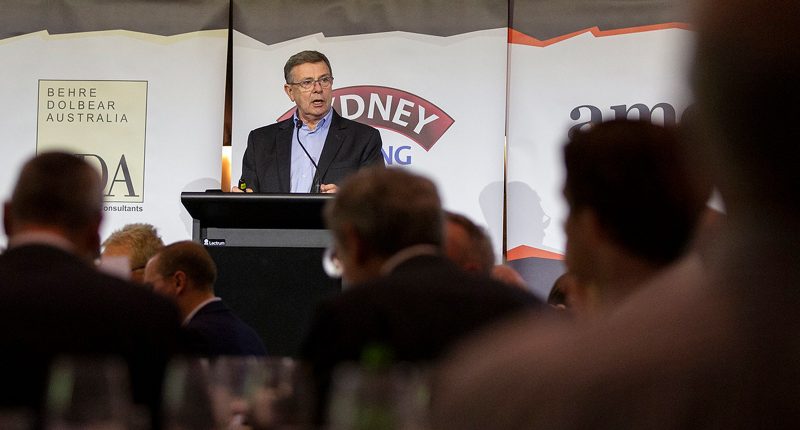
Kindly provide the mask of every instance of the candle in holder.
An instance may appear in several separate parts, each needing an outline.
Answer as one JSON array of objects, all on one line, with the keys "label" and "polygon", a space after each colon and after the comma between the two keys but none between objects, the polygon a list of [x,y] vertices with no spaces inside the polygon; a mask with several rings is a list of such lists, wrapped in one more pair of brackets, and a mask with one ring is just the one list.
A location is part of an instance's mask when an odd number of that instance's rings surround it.
[{"label": "candle in holder", "polygon": [[231,146],[222,146],[222,161],[221,184],[221,190],[224,192],[230,192],[231,188]]}]

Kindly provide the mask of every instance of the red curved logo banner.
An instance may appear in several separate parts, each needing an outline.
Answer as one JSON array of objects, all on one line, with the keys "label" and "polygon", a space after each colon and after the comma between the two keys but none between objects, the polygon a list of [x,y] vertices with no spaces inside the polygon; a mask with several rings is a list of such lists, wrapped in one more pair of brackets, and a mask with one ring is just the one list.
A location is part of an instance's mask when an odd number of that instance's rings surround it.
[{"label": "red curved logo banner", "polygon": [[[401,134],[415,142],[426,151],[430,150],[453,124],[455,120],[437,106],[423,98],[408,92],[393,88],[380,86],[351,86],[337,89],[333,91],[333,108],[342,116],[374,127],[390,130]],[[282,115],[278,121],[288,118],[294,113],[294,107]]]}]

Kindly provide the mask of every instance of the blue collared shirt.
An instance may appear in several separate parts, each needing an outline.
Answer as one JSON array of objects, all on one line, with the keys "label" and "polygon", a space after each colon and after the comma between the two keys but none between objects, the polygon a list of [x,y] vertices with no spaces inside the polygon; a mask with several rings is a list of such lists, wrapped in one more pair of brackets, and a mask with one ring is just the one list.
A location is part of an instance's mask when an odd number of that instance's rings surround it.
[{"label": "blue collared shirt", "polygon": [[[310,156],[314,159],[314,163],[319,164],[319,159],[327,137],[331,122],[333,109],[330,109],[328,113],[317,123],[316,128],[312,131],[305,123],[299,130],[295,130],[292,135],[291,159],[290,182],[290,192],[295,193],[306,193],[310,192],[316,170],[314,166],[297,141],[297,136],[299,132],[299,138]],[[297,111],[294,115],[295,124],[297,120]]]}]

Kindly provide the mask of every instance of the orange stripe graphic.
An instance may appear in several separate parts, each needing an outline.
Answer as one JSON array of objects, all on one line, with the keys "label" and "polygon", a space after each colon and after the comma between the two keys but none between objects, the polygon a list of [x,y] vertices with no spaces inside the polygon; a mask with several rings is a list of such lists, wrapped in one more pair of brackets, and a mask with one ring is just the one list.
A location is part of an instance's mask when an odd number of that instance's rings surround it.
[{"label": "orange stripe graphic", "polygon": [[526,258],[535,258],[557,260],[563,260],[564,256],[558,253],[544,250],[523,245],[524,246],[519,246],[507,251],[507,260],[510,261]]},{"label": "orange stripe graphic", "polygon": [[596,37],[601,37],[644,32],[668,29],[676,29],[691,30],[689,24],[677,22],[657,24],[650,25],[609,30],[601,30],[596,26],[545,40],[540,40],[509,27],[508,36],[508,43],[541,47],[546,47],[582,34],[590,32]]}]

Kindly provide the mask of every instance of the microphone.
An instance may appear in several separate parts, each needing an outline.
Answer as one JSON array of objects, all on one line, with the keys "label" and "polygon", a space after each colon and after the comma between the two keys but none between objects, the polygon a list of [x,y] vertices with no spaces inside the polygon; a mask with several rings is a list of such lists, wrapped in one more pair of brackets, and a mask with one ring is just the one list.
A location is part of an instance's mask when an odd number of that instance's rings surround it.
[{"label": "microphone", "polygon": [[302,119],[296,118],[296,138],[298,143],[311,162],[314,167],[315,172],[314,175],[311,188],[310,193],[320,193],[320,187],[319,180],[317,176],[318,172],[318,165],[310,155],[301,141],[299,137],[299,131],[303,125]]}]

